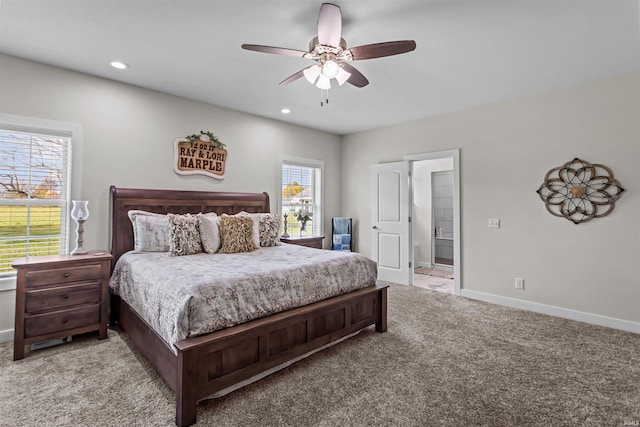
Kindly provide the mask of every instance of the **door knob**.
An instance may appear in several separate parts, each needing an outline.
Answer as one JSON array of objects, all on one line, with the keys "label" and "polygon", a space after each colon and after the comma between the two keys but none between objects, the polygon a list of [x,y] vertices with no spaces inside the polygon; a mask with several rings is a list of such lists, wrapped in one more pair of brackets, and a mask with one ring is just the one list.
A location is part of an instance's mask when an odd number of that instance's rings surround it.
[{"label": "door knob", "polygon": [[375,225],[371,227],[373,228],[371,229],[375,229],[379,228]]}]

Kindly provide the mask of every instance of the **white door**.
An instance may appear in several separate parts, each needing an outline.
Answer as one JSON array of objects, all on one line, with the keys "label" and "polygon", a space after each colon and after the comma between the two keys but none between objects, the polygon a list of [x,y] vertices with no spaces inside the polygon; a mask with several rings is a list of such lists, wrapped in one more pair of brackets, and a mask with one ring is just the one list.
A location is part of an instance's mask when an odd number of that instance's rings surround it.
[{"label": "white door", "polygon": [[410,284],[412,269],[410,265],[410,248],[409,179],[409,162],[395,162],[393,163],[378,164],[372,166],[372,259],[378,263],[378,279],[403,284]]}]

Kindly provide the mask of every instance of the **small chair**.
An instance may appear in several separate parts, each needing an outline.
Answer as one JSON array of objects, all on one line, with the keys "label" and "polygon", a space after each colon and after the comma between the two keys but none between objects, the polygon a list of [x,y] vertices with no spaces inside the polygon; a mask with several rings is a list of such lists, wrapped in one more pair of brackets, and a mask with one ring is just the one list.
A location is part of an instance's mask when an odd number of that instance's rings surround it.
[{"label": "small chair", "polygon": [[343,217],[334,217],[332,220],[332,250],[348,251],[352,251],[352,219]]}]

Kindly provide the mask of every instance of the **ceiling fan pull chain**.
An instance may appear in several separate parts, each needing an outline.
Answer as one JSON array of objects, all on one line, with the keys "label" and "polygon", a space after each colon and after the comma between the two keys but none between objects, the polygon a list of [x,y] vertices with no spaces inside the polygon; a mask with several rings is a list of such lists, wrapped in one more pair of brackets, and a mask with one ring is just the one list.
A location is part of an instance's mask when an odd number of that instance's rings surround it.
[{"label": "ceiling fan pull chain", "polygon": [[329,91],[325,89],[321,89],[321,97],[320,106],[323,107],[324,105],[329,103],[328,92]]}]

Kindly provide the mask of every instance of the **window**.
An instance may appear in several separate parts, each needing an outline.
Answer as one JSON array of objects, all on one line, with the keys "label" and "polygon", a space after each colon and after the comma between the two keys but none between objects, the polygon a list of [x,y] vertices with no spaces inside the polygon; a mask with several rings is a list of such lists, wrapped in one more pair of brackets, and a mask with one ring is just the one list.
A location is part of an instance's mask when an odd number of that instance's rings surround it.
[{"label": "window", "polygon": [[[281,158],[281,182],[280,203],[284,227],[284,215],[287,214],[287,232],[291,237],[304,236],[317,236],[322,234],[322,180],[323,162],[315,160],[291,158]],[[300,221],[306,217],[308,221]]]},{"label": "window", "polygon": [[68,208],[70,197],[71,134],[54,131],[36,131],[7,127],[4,123],[0,129],[0,278],[16,274],[11,265],[14,259],[20,257],[66,253],[68,249]]}]

